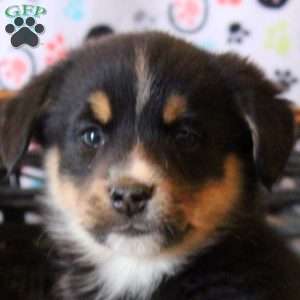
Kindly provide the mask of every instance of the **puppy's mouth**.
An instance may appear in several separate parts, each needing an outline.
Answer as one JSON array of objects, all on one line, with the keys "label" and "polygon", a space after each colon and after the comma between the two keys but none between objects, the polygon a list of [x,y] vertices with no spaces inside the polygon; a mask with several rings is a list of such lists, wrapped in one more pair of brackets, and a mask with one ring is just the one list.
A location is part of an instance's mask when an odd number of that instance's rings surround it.
[{"label": "puppy's mouth", "polygon": [[121,225],[115,226],[111,228],[110,233],[114,233],[126,237],[130,238],[145,237],[158,237],[158,235],[163,247],[167,247],[179,242],[183,239],[185,235],[192,229],[188,226],[183,227],[185,228],[180,228],[173,224],[161,224],[163,223],[156,224],[150,221],[149,223],[140,221],[129,220],[129,221]]},{"label": "puppy's mouth", "polygon": [[151,234],[158,231],[158,229],[153,227],[148,224],[140,222],[132,221],[128,221],[127,223],[117,226],[113,227],[111,231],[115,233],[124,234],[124,235],[133,236],[137,236]]},{"label": "puppy's mouth", "polygon": [[117,234],[116,235],[131,239],[142,238],[152,238],[159,241],[162,247],[166,248],[178,243],[183,239],[185,235],[189,232],[190,228],[186,225],[184,228],[176,226],[175,224],[165,224],[152,222],[148,221],[149,222],[138,220],[128,220],[118,224],[111,225],[105,228],[99,228],[93,231],[95,238],[101,243],[106,243],[107,239],[111,235]]},{"label": "puppy's mouth", "polygon": [[116,234],[120,236],[129,237],[138,237],[154,235],[160,233],[159,227],[152,224],[152,222],[139,221],[130,219],[126,220],[121,221],[123,222],[118,222],[114,224],[107,224],[107,226],[102,226],[93,228],[91,232],[94,236],[99,242],[104,242],[110,234]]}]

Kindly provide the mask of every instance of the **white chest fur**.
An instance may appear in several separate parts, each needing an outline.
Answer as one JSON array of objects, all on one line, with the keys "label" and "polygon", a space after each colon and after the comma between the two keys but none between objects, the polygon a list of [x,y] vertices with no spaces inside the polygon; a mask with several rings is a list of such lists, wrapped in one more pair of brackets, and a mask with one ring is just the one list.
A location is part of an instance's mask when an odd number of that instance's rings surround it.
[{"label": "white chest fur", "polygon": [[149,298],[164,276],[170,276],[175,272],[178,262],[169,261],[160,259],[150,258],[139,258],[127,256],[112,256],[106,263],[102,263],[100,269],[100,277],[105,286],[104,290],[108,299],[113,299],[117,296],[126,294],[127,295],[135,296],[139,299],[145,299]]},{"label": "white chest fur", "polygon": [[97,299],[103,299],[112,300],[123,295],[129,295],[142,300],[148,299],[164,277],[168,277],[175,273],[182,264],[183,261],[175,257],[168,257],[160,255],[160,250],[157,241],[154,236],[136,237],[128,237],[116,234],[111,234],[108,238],[104,245],[100,244],[66,212],[58,208],[51,205],[48,224],[48,228],[52,237],[61,247],[75,255],[78,264],[93,266],[95,271],[94,271],[79,280],[82,291],[87,291],[92,290],[97,287],[101,287],[100,293]]}]

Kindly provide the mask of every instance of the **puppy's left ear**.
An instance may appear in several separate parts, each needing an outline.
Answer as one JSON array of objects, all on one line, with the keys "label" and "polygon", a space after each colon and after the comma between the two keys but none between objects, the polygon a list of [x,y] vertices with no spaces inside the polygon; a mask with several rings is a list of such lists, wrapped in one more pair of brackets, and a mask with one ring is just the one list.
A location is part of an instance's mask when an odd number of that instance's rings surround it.
[{"label": "puppy's left ear", "polygon": [[60,82],[62,78],[60,78],[63,72],[64,64],[60,64],[36,77],[13,98],[0,105],[0,156],[3,163],[8,172],[11,172],[19,161],[26,150],[30,138],[39,120],[44,112],[48,109],[50,104],[55,99],[56,83]]},{"label": "puppy's left ear", "polygon": [[230,88],[239,111],[247,123],[252,134],[254,159],[258,175],[265,186],[270,188],[282,172],[291,151],[294,141],[294,119],[290,102],[279,98],[280,89],[271,82],[265,78],[264,74],[254,65],[234,55],[221,55],[223,78],[226,78],[227,84]]}]

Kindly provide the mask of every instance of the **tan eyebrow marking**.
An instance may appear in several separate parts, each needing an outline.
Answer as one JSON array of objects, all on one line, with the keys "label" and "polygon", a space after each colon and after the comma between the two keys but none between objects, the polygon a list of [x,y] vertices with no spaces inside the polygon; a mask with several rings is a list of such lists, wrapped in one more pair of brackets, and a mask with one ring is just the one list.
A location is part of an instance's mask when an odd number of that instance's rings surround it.
[{"label": "tan eyebrow marking", "polygon": [[96,118],[103,124],[107,124],[112,118],[112,113],[109,99],[106,93],[102,91],[98,91],[94,92],[90,95],[89,99],[90,105],[91,103],[91,108]]},{"label": "tan eyebrow marking", "polygon": [[163,114],[163,119],[166,124],[169,124],[173,122],[181,116],[186,110],[186,99],[184,96],[178,95],[172,95],[167,99],[167,103],[164,109]]}]

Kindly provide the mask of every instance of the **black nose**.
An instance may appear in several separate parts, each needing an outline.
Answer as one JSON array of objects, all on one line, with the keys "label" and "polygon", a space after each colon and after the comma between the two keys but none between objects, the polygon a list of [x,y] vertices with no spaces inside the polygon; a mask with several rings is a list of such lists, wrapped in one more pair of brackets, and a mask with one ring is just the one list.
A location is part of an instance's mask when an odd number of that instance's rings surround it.
[{"label": "black nose", "polygon": [[134,215],[143,211],[145,208],[149,199],[151,199],[153,192],[153,188],[142,184],[129,184],[131,185],[112,186],[110,189],[110,194],[112,205],[117,212],[130,216]]}]

